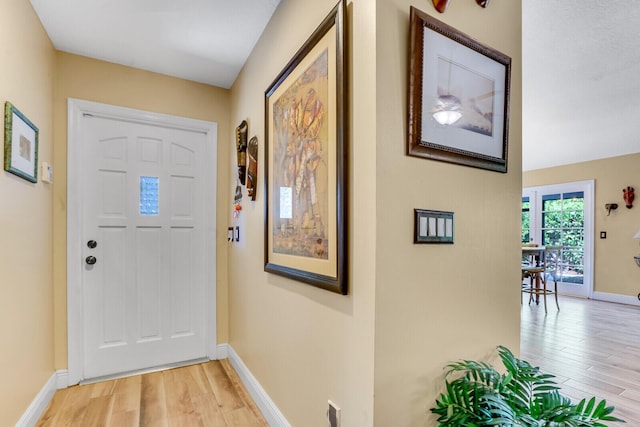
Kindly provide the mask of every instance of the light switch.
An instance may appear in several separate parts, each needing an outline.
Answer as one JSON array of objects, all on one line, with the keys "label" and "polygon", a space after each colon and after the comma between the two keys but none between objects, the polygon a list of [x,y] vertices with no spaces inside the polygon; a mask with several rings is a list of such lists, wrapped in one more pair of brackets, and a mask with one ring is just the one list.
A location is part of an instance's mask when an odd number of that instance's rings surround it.
[{"label": "light switch", "polygon": [[53,181],[53,169],[52,165],[46,162],[42,162],[41,165],[41,181],[47,183],[52,183]]}]

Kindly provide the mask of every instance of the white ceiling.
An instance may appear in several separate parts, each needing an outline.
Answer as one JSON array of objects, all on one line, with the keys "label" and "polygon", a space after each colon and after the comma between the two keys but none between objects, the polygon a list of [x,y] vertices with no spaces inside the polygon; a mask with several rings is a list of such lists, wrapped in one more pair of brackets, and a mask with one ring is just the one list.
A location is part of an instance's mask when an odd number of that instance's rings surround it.
[{"label": "white ceiling", "polygon": [[[640,152],[640,26],[640,1],[616,0],[523,0],[523,169],[528,170]],[[282,0],[30,0],[55,47],[59,50],[226,88],[230,87],[278,4]]]},{"label": "white ceiling", "polygon": [[640,152],[640,16],[640,2],[624,0],[523,0],[523,170],[529,170]]},{"label": "white ceiling", "polygon": [[67,52],[226,88],[231,86],[278,4],[279,0],[32,0],[30,1],[56,49]]}]

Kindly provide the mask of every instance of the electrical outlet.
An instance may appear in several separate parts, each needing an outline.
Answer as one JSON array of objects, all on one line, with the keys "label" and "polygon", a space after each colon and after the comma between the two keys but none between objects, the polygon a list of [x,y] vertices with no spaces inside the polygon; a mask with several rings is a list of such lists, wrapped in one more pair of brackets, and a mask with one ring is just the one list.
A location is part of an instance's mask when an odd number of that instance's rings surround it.
[{"label": "electrical outlet", "polygon": [[328,401],[329,407],[327,413],[328,427],[340,427],[340,408],[334,403],[330,400]]}]

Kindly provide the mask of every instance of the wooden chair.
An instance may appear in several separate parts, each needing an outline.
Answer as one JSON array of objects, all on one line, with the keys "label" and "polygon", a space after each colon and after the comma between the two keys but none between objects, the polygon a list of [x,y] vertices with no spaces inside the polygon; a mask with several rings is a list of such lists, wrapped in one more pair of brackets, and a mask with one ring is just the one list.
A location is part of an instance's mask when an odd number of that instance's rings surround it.
[{"label": "wooden chair", "polygon": [[[554,295],[557,308],[560,311],[557,294],[557,281],[559,266],[559,262],[561,255],[562,246],[546,246],[544,251],[541,255],[538,260],[530,260],[528,264],[523,263],[522,268],[522,277],[523,281],[522,288],[522,293],[529,293],[529,305],[535,297],[537,305],[542,295],[546,314],[547,312],[547,302],[546,297],[551,294]],[[549,280],[553,280],[553,289],[548,288]],[[529,283],[523,283],[528,277]]]}]

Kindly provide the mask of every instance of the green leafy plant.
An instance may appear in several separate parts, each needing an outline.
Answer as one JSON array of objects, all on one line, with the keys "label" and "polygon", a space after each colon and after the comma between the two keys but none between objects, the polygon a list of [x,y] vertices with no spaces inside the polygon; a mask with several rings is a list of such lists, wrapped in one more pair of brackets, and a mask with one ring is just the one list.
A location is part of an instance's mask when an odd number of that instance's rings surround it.
[{"label": "green leafy plant", "polygon": [[[515,357],[507,347],[499,346],[497,350],[507,371],[502,374],[489,364],[482,362],[465,360],[447,365],[448,370],[445,377],[446,390],[436,401],[436,406],[430,410],[439,416],[438,420],[440,427],[449,426],[479,427],[485,426],[536,427],[607,427],[603,422],[625,422],[611,415],[614,410],[614,406],[606,406],[606,400],[597,401],[595,397],[588,400],[584,399],[576,404],[559,392],[559,388],[552,375],[541,373],[539,368]],[[457,377],[450,381],[449,377]]]}]

